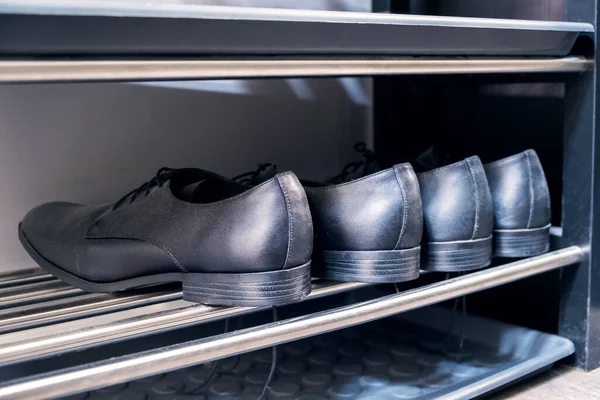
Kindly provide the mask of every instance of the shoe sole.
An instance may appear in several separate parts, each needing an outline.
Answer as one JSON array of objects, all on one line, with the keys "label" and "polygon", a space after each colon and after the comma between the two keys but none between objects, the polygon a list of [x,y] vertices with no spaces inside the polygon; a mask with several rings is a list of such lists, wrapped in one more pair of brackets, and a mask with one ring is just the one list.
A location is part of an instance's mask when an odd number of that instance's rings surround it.
[{"label": "shoe sole", "polygon": [[550,248],[550,224],[541,228],[510,230],[494,230],[494,256],[498,257],[517,258],[530,257],[548,252]]},{"label": "shoe sole", "polygon": [[492,249],[492,235],[486,238],[473,240],[442,242],[428,242],[425,249],[426,259],[422,269],[427,271],[450,272],[459,272],[477,270],[491,265]]},{"label": "shoe sole", "polygon": [[171,273],[157,274],[104,283],[88,281],[70,273],[43,257],[33,246],[26,237],[19,223],[19,238],[22,244],[31,257],[47,272],[68,284],[88,292],[99,293],[111,293],[151,285],[173,282],[182,282],[183,300],[210,305],[252,307],[281,305],[301,300],[311,292],[311,262],[296,267],[277,271],[250,273]]},{"label": "shoe sole", "polygon": [[420,269],[420,246],[408,249],[381,251],[322,251],[318,256],[319,261],[315,263],[313,274],[321,278],[338,281],[374,283],[392,283],[410,281],[418,278]]}]

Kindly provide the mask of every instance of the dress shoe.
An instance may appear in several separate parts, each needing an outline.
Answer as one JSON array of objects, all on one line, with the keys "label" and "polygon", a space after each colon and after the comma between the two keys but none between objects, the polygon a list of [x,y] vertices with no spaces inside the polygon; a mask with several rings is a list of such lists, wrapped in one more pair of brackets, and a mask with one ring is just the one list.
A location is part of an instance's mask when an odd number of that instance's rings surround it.
[{"label": "dress shoe", "polygon": [[[376,163],[359,161],[347,165],[341,174],[324,183],[301,180],[306,192],[314,224],[315,244],[313,258],[313,275],[330,280],[355,282],[390,283],[412,280],[419,276],[420,260],[420,244],[423,226],[423,216],[418,181],[411,164],[401,164],[385,170],[370,174],[376,167]],[[271,164],[261,164],[256,171],[238,175],[235,179],[248,185],[259,184],[276,172],[276,167]],[[369,153],[362,144],[357,150],[367,158]]]},{"label": "dress shoe", "polygon": [[423,237],[424,257],[422,269],[430,271],[453,272],[468,271],[482,268],[491,264],[492,246],[493,215],[492,200],[484,168],[478,157],[474,156],[455,163],[417,174],[420,186],[424,217],[424,233]]},{"label": "dress shoe", "polygon": [[290,172],[280,173],[260,185],[251,188],[210,172],[196,169],[171,169],[163,168],[149,181],[110,205],[88,206],[64,202],[45,203],[29,212],[19,226],[19,236],[26,250],[43,269],[69,284],[90,292],[113,292],[147,285],[176,281],[182,281],[184,300],[214,305],[249,306],[279,305],[302,299],[310,292],[310,270],[313,239],[312,221],[305,192],[295,175]]},{"label": "dress shoe", "polygon": [[314,223],[315,247],[313,275],[331,280],[356,282],[389,283],[406,281],[415,279],[419,276],[420,260],[420,246],[423,224],[423,214],[417,178],[410,164],[402,164],[349,182],[337,184],[321,184],[303,181]]},{"label": "dress shoe", "polygon": [[548,186],[540,160],[534,150],[528,150],[524,152],[484,165],[492,196],[494,212],[494,255],[501,257],[527,257],[549,252],[549,234],[551,215],[550,198]]}]

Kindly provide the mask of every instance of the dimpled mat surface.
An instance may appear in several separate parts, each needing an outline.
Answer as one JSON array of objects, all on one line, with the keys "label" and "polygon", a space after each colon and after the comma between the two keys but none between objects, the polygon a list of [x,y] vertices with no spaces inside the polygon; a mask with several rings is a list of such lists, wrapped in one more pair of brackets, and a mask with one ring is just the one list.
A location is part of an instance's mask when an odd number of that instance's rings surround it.
[{"label": "dimpled mat surface", "polygon": [[[266,399],[303,400],[351,399],[463,399],[477,396],[548,366],[573,352],[573,344],[567,339],[472,316],[455,313],[453,319],[450,310],[438,308],[427,308],[392,318],[278,346],[278,359],[275,377],[267,393]],[[269,348],[218,361],[214,373],[211,378],[211,363],[184,369],[69,397],[68,399],[113,400],[253,400],[260,396],[271,367],[272,353]]]}]

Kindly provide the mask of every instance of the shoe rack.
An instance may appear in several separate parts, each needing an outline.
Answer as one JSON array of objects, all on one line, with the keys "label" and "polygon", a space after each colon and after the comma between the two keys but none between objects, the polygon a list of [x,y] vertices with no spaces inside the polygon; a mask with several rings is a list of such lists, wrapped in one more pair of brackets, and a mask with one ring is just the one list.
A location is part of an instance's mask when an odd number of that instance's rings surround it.
[{"label": "shoe rack", "polygon": [[[553,231],[553,251],[537,257],[498,264],[490,268],[443,281],[419,280],[412,287],[394,292],[377,289],[366,284],[314,281],[311,295],[286,318],[273,322],[260,317],[269,309],[207,306],[183,302],[180,288],[169,286],[123,294],[89,294],[67,285],[36,269],[0,275],[0,291],[3,301],[0,313],[0,399],[39,399],[66,396],[181,369],[378,320],[564,268],[557,284],[561,310],[553,315],[559,334],[575,342],[575,365],[590,370],[600,365],[600,346],[592,344],[600,325],[592,310],[600,295],[600,267],[594,264],[595,247],[593,211],[599,202],[594,183],[596,160],[594,147],[596,98],[594,50],[595,46],[595,1],[567,2],[568,22],[509,20],[482,18],[352,13],[180,5],[152,7],[139,3],[86,3],[0,0],[0,55],[0,82],[9,84],[305,77],[371,76],[375,77],[375,146],[385,152],[385,145],[396,139],[389,133],[403,124],[390,116],[393,108],[407,98],[389,89],[409,80],[439,82],[561,82],[566,85],[562,164],[562,212]],[[214,327],[226,318],[255,315],[259,324],[227,333]],[[482,393],[500,386],[490,380]],[[523,370],[521,375],[512,375],[504,384],[533,371]],[[325,299],[315,309],[313,299]],[[547,365],[566,355],[545,361]],[[85,29],[86,35],[70,34]]]}]

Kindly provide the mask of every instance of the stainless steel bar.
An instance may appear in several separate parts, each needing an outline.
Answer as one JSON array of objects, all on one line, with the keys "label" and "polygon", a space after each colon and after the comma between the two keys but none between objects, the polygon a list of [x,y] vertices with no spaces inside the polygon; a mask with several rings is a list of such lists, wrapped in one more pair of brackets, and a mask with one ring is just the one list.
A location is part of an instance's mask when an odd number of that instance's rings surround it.
[{"label": "stainless steel bar", "polygon": [[28,296],[23,296],[9,300],[0,299],[0,309],[4,309],[12,307],[17,307],[38,302],[49,301],[68,297],[72,298],[79,295],[86,293],[79,289],[71,287],[66,288],[58,288],[53,290],[49,290],[43,293],[38,293]]},{"label": "stainless steel bar", "polygon": [[3,282],[28,276],[37,275],[48,275],[44,271],[39,268],[29,268],[31,269],[16,270],[3,273],[0,274],[0,282]]},{"label": "stainless steel bar", "polygon": [[20,300],[30,298],[34,298],[48,294],[53,294],[66,291],[71,291],[73,287],[59,280],[48,281],[31,283],[14,287],[8,287],[0,289],[0,306],[4,306],[8,302],[15,300]]},{"label": "stainless steel bar", "polygon": [[[75,350],[95,345],[104,344],[134,336],[146,335],[200,323],[213,321],[258,310],[253,307],[212,307],[180,301],[171,301],[152,306],[140,307],[125,311],[58,324],[0,335],[0,364],[7,364],[25,360],[29,360],[58,353]],[[365,286],[363,283],[336,283],[316,280],[309,298],[316,298],[346,291]]]},{"label": "stainless steel bar", "polygon": [[42,270],[38,268],[33,269],[29,269],[25,270],[13,271],[4,274],[0,274],[0,288],[15,286],[31,283],[46,281],[56,279],[51,275],[46,273]]},{"label": "stainless steel bar", "polygon": [[0,333],[4,333],[70,320],[78,319],[117,311],[125,309],[181,299],[182,291],[163,291],[129,295],[93,294],[88,294],[71,298],[66,298],[0,310]]},{"label": "stainless steel bar", "polygon": [[576,245],[536,257],[515,262],[408,291],[365,302],[252,328],[126,356],[43,375],[0,387],[0,399],[44,399],[77,393],[194,365],[200,363],[271,346],[371,321],[501,285],[581,261],[585,257],[582,249]]},{"label": "stainless steel bar", "polygon": [[0,288],[10,287],[14,287],[22,285],[40,282],[44,282],[56,280],[57,279],[47,274],[40,274],[38,275],[33,275],[15,279],[8,280],[4,282],[0,282]]},{"label": "stainless steel bar", "polygon": [[19,295],[23,292],[27,293],[40,292],[53,288],[68,287],[69,285],[59,280],[55,280],[51,282],[38,282],[32,283],[18,287],[9,287],[0,289],[0,298],[9,298],[13,296]]},{"label": "stainless steel bar", "polygon": [[562,57],[564,58],[544,59],[523,58],[519,59],[474,59],[456,58],[436,59],[414,58],[326,59],[304,59],[300,60],[280,59],[254,60],[169,60],[71,61],[0,61],[0,83],[42,83],[65,82],[128,81],[186,80],[255,78],[304,76],[309,77],[391,75],[454,74],[582,72],[589,67],[590,61],[580,57]]}]

